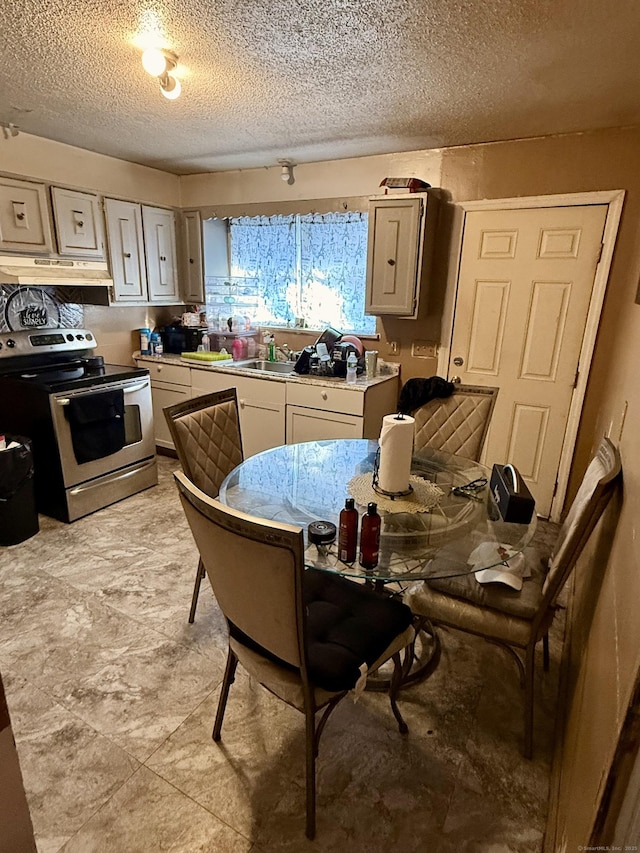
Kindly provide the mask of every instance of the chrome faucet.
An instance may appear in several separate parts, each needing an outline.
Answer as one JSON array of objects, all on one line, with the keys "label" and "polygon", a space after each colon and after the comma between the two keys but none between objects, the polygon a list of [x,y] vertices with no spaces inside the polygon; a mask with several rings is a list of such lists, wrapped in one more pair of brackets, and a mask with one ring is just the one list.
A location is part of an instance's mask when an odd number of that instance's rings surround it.
[{"label": "chrome faucet", "polygon": [[[275,350],[276,352],[276,359],[279,360],[289,361],[292,360],[293,352],[290,348],[287,343],[284,343],[280,346],[276,346]],[[282,359],[278,359],[278,353],[281,353],[284,358]]]}]

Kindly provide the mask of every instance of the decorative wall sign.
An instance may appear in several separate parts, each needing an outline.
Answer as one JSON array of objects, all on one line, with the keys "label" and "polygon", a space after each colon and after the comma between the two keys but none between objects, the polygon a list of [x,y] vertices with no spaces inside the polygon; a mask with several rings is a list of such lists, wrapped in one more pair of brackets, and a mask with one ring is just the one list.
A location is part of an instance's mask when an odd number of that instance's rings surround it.
[{"label": "decorative wall sign", "polygon": [[29,329],[66,327],[81,328],[84,322],[84,312],[82,305],[63,302],[58,295],[55,288],[29,287],[10,285],[0,285],[0,332],[16,331]]}]

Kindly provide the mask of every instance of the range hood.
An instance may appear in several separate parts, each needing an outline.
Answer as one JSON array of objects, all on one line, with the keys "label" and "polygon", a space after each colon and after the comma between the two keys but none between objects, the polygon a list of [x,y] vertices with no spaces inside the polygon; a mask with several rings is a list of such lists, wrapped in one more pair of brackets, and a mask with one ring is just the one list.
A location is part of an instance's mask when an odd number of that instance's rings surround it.
[{"label": "range hood", "polygon": [[0,256],[0,284],[34,285],[38,286],[53,285],[98,285],[109,286],[113,284],[106,261],[80,260],[70,260],[59,258],[34,258],[10,256]]}]

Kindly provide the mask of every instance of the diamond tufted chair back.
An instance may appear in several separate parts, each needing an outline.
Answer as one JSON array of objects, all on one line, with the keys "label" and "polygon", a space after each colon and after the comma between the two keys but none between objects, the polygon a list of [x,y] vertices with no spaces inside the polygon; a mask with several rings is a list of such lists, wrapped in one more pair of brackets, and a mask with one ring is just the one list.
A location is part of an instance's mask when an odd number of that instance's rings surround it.
[{"label": "diamond tufted chair back", "polygon": [[415,450],[426,446],[456,454],[472,460],[479,461],[499,389],[495,387],[457,385],[452,395],[445,398],[435,398],[411,413],[415,420]]},{"label": "diamond tufted chair back", "polygon": [[[236,391],[235,387],[187,400],[164,409],[165,416],[184,474],[196,487],[210,497],[215,498],[225,477],[243,460],[243,454]],[[188,622],[193,623],[201,584],[206,572],[201,560],[198,565]]]}]

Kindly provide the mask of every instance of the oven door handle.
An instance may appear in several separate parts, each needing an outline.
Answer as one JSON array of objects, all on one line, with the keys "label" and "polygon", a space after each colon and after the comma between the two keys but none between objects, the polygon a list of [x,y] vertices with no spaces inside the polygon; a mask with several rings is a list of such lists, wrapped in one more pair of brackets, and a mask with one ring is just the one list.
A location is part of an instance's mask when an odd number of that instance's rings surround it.
[{"label": "oven door handle", "polygon": [[[126,394],[133,393],[141,390],[148,386],[148,380],[144,380],[143,382],[123,388],[123,393]],[[55,399],[58,406],[64,407],[70,404],[70,397],[61,397]],[[96,393],[95,391],[85,393]]]}]

